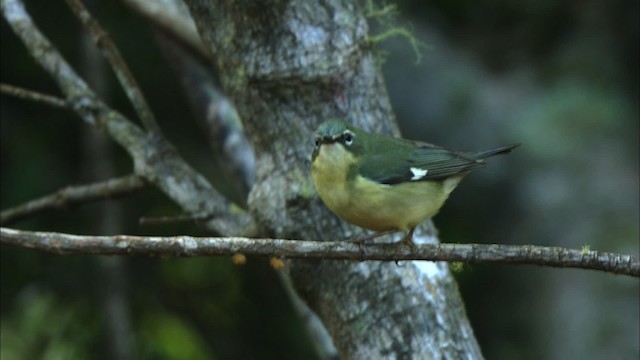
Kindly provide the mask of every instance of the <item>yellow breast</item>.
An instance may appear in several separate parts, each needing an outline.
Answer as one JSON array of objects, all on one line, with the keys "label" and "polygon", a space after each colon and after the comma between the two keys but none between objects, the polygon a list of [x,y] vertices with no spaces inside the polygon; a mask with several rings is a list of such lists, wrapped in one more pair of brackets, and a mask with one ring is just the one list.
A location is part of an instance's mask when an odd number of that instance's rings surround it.
[{"label": "yellow breast", "polygon": [[357,171],[354,167],[356,160],[351,153],[347,151],[338,144],[324,144],[311,165],[311,174],[318,193],[327,206],[336,214],[345,220],[361,227],[376,231],[397,230],[406,230],[415,226],[436,214],[453,189],[457,186],[462,177],[449,178],[443,182],[437,181],[429,181],[409,182],[392,185],[380,184],[355,174],[349,177],[349,171]]}]

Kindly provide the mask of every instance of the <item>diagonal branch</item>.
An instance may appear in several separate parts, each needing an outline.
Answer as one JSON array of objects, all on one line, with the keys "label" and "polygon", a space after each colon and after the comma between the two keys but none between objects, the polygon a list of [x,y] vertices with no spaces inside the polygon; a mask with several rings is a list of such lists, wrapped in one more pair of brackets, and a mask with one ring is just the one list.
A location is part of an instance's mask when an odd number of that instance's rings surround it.
[{"label": "diagonal branch", "polygon": [[129,175],[127,176],[82,186],[70,186],[62,189],[52,194],[25,203],[13,208],[0,212],[0,224],[7,225],[29,216],[48,209],[58,209],[107,198],[113,198],[126,195],[144,188],[146,184],[143,179],[135,175]]},{"label": "diagonal branch", "polygon": [[0,84],[0,92],[9,95],[19,98],[36,102],[40,102],[50,106],[68,109],[69,107],[68,103],[64,99],[54,96],[38,92],[15,86],[6,84]]},{"label": "diagonal branch", "polygon": [[180,80],[184,92],[187,96],[195,117],[203,130],[207,140],[226,179],[235,192],[238,204],[246,207],[246,200],[255,180],[255,159],[252,147],[246,136],[240,117],[232,101],[219,90],[209,68],[195,58],[194,54],[189,52],[172,38],[160,34],[157,38],[160,48]]},{"label": "diagonal branch", "polygon": [[188,45],[190,49],[204,57],[210,59],[212,58],[211,54],[204,45],[186,6],[181,0],[168,1],[150,0],[124,0],[125,3],[149,21],[177,40],[182,44]]},{"label": "diagonal branch", "polygon": [[92,16],[80,0],[67,0],[67,4],[81,22],[86,31],[111,65],[117,77],[146,129],[153,133],[160,134],[160,129],[151,110],[144,97],[136,81],[119,51],[108,34]]},{"label": "diagonal branch", "polygon": [[90,125],[99,127],[125,148],[135,159],[135,154],[143,151],[143,143],[147,135],[140,129],[117,112],[113,111],[100,101],[87,85],[69,65],[54,46],[38,29],[27,12],[22,2],[17,0],[3,0],[0,2],[3,15],[16,34],[22,41],[30,53],[43,69],[50,74],[64,95],[69,106],[80,115],[83,120]]},{"label": "diagonal branch", "polygon": [[181,236],[169,237],[148,237],[123,235],[113,236],[83,236],[49,232],[35,232],[0,228],[0,243],[38,250],[56,254],[115,255],[133,255],[183,257],[242,254],[261,256],[272,256],[284,258],[365,260],[393,261],[412,260],[442,261],[471,263],[503,263],[589,269],[636,277],[640,277],[640,260],[634,256],[594,251],[587,251],[557,247],[547,247],[528,245],[468,244],[443,243],[439,244],[420,244],[413,248],[398,244],[376,244],[362,247],[352,242],[336,241],[331,242],[275,239],[228,237],[221,238]]}]

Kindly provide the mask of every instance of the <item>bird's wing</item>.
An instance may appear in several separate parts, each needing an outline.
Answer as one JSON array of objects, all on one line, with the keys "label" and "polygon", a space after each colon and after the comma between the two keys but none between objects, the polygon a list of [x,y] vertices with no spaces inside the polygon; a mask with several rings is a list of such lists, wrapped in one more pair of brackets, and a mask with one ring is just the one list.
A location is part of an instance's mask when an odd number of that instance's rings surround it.
[{"label": "bird's wing", "polygon": [[470,158],[463,154],[450,151],[446,149],[422,143],[420,146],[395,150],[383,153],[377,153],[369,156],[360,168],[360,175],[379,183],[392,185],[405,182],[431,180],[440,180],[461,174],[484,165],[483,161]]},{"label": "bird's wing", "polygon": [[419,180],[433,180],[442,179],[458,175],[472,170],[485,165],[484,161],[469,156],[465,153],[461,153],[453,152],[447,149],[431,147],[418,147],[412,154],[408,161],[411,167],[427,170],[427,174]]}]

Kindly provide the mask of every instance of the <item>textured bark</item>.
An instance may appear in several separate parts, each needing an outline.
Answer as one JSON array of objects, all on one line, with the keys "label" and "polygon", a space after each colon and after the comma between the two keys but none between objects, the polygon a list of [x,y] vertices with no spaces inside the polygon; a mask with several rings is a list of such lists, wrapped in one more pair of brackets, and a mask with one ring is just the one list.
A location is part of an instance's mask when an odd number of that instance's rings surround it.
[{"label": "textured bark", "polygon": [[[344,237],[359,231],[332,216],[315,194],[308,172],[314,130],[320,122],[330,117],[343,117],[366,129],[398,134],[374,50],[369,39],[366,19],[354,1],[307,2],[303,1],[186,1],[205,44],[215,56],[222,85],[229,96],[234,100],[256,153],[256,182],[249,197],[249,208],[263,229],[262,234],[283,238],[326,240]],[[444,264],[426,263],[422,265],[413,262],[401,267],[393,263],[316,260],[291,260],[291,276],[297,291],[318,314],[328,329],[342,358],[349,359],[393,358],[482,358],[465,313],[455,283]]]}]

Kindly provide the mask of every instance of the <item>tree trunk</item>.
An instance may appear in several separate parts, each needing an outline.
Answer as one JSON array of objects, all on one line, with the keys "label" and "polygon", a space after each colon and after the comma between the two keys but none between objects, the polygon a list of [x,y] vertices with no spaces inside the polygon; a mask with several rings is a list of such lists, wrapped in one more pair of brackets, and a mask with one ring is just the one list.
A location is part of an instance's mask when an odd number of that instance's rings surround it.
[{"label": "tree trunk", "polygon": [[[319,123],[331,117],[342,117],[365,129],[398,134],[373,44],[369,41],[367,20],[356,2],[346,1],[309,2],[305,1],[194,1],[186,1],[203,40],[214,56],[224,90],[234,101],[256,153],[256,182],[249,196],[249,208],[267,236],[316,240],[333,240],[347,237],[362,231],[333,216],[317,197],[308,172],[314,130]],[[296,290],[319,316],[328,330],[341,357],[345,359],[413,358],[474,359],[482,357],[465,313],[456,285],[445,263],[408,263],[290,260],[288,268]],[[435,242],[434,230],[428,231],[427,237]]]}]

